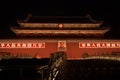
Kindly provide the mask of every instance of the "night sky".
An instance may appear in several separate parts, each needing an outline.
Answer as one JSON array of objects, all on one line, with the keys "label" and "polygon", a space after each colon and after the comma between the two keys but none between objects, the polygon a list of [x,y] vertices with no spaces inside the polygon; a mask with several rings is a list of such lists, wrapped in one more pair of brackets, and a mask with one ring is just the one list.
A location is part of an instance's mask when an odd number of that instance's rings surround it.
[{"label": "night sky", "polygon": [[30,13],[34,15],[41,16],[80,16],[82,14],[90,14],[93,18],[94,19],[99,20],[103,20],[104,22],[105,23],[101,26],[109,26],[111,28],[110,31],[105,34],[106,38],[109,38],[120,39],[120,11],[119,13],[120,8],[119,5],[120,5],[118,1],[114,0],[65,0],[63,1],[59,0],[54,1],[48,0],[4,0],[4,5],[2,6],[3,10],[2,8],[3,11],[1,11],[2,15],[0,15],[0,28],[1,26],[0,33],[0,38],[8,37],[12,37],[15,36],[13,32],[10,29],[10,27],[16,25],[16,20],[25,18],[27,15],[28,14]]}]

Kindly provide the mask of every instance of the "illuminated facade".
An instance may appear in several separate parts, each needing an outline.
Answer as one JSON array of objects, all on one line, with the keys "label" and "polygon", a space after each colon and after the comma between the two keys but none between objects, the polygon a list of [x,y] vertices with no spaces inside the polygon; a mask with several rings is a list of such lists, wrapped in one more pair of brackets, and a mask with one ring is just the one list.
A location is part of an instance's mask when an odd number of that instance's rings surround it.
[{"label": "illuminated facade", "polygon": [[36,57],[36,55],[40,57],[38,58],[49,58],[51,53],[57,52],[59,51],[63,51],[67,53],[67,58],[70,59],[78,59],[82,57],[84,53],[87,53],[89,55],[100,55],[101,53],[105,53],[110,54],[114,52],[120,52],[120,40],[113,40],[103,39],[104,35],[110,28],[108,27],[100,27],[103,23],[103,21],[96,21],[92,19],[88,14],[88,16],[74,17],[51,17],[49,16],[45,17],[33,16],[29,15],[25,20],[18,20],[18,22],[19,26],[13,27],[11,27],[11,30],[16,34],[17,38],[15,39],[1,39],[0,42],[0,54],[10,53],[9,54],[14,57],[17,56],[18,56],[22,58],[24,57],[28,57],[32,58]]}]

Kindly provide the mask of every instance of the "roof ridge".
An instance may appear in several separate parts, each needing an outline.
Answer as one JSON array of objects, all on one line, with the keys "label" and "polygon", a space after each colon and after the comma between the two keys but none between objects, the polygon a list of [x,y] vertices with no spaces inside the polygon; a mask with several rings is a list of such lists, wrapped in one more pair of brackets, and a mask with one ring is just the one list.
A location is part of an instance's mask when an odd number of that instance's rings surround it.
[{"label": "roof ridge", "polygon": [[[29,15],[28,13],[27,18],[35,17],[36,18],[89,18],[88,15],[75,16],[37,16],[30,14]],[[90,16],[90,15],[89,14],[89,16]]]}]

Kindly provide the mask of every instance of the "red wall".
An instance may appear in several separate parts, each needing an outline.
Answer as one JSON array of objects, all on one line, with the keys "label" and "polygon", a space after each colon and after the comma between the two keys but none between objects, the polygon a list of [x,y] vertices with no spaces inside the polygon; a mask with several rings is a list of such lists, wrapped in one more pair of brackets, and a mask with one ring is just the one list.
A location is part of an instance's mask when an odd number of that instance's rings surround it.
[{"label": "red wall", "polygon": [[[50,56],[50,53],[53,53],[58,51],[58,41],[60,40],[36,40],[38,41],[34,40],[1,40],[0,43],[8,42],[9,43],[14,42],[18,43],[21,42],[25,42],[23,43],[28,42],[28,43],[31,42],[45,42],[45,48],[0,48],[0,52],[9,52],[13,54],[14,55],[18,55],[16,54],[24,56],[26,55],[30,56],[35,57],[36,54],[40,56],[38,57],[45,58]],[[91,55],[95,53],[107,53],[116,52],[120,52],[120,48],[79,48],[79,43],[81,40],[66,40],[66,45],[67,51],[66,49],[67,57],[68,58],[80,58],[83,52],[84,53],[89,53],[89,55]],[[115,41],[113,40],[107,40],[113,42]],[[118,39],[117,42],[120,42]],[[91,42],[91,40],[88,41]],[[99,41],[101,42],[102,41],[98,40]],[[103,40],[102,40],[103,42],[105,41]],[[84,40],[82,40],[83,41],[84,43]],[[85,42],[87,42],[86,40]]]},{"label": "red wall", "polygon": [[0,49],[0,52],[9,52],[14,54],[15,56],[17,52],[17,54],[22,54],[23,56],[27,54],[29,56],[30,56],[34,57],[36,54],[40,56],[41,57],[49,57],[50,55],[50,53],[57,52],[57,43],[45,43],[45,48],[6,48]]}]

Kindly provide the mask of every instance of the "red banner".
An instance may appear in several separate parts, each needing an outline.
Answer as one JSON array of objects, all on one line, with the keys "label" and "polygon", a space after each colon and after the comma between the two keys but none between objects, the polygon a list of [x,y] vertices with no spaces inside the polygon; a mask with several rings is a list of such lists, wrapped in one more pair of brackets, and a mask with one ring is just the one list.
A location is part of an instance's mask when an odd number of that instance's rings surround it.
[{"label": "red banner", "polygon": [[45,43],[0,43],[0,48],[45,48]]},{"label": "red banner", "polygon": [[84,42],[79,42],[79,48],[120,48],[120,42],[114,42],[116,43],[110,42],[111,43],[106,42],[102,43],[104,42],[88,42],[90,43]]}]

